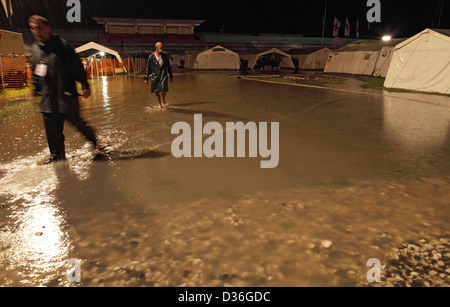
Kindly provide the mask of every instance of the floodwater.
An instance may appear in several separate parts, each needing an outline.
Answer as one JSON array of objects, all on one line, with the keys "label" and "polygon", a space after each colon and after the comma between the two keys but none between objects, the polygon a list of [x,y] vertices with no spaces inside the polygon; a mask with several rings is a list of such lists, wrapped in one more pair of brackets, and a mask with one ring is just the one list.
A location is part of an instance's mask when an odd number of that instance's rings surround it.
[{"label": "floodwater", "polygon": [[[140,78],[112,77],[94,80],[92,98],[82,102],[82,116],[96,128],[109,153],[105,159],[94,161],[95,154],[83,138],[68,124],[65,131],[68,162],[45,166],[41,165],[48,155],[41,116],[37,112],[0,123],[0,286],[354,286],[366,283],[367,259],[378,258],[385,264],[389,252],[401,244],[425,237],[448,237],[450,165],[450,98],[443,96],[386,92],[375,90],[339,91],[255,82],[238,78],[237,74],[225,72],[178,73],[168,95],[168,110],[157,110],[149,89]],[[214,121],[225,127],[227,122],[279,122],[279,166],[273,169],[262,169],[259,164],[265,158],[175,158],[171,152],[171,144],[177,136],[171,134],[172,125],[181,121],[189,123],[194,130],[194,114],[203,114],[203,124]],[[81,283],[73,282],[66,276],[72,259],[79,260]]]}]

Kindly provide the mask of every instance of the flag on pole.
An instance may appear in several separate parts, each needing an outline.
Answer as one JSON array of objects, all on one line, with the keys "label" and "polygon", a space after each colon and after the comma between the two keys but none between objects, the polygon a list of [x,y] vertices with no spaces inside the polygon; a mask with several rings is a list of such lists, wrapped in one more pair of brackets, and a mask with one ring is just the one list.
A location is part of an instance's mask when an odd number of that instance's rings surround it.
[{"label": "flag on pole", "polygon": [[350,36],[350,23],[348,17],[346,17],[345,30],[345,36],[348,37]]},{"label": "flag on pole", "polygon": [[337,37],[339,34],[339,32],[341,25],[340,19],[339,21],[335,16],[334,18],[333,35],[335,37]]},{"label": "flag on pole", "polygon": [[[4,10],[7,18],[11,17],[13,14],[13,12],[11,0],[1,0],[1,1],[3,5]],[[8,3],[9,5],[9,11],[8,8]]]},{"label": "flag on pole", "polygon": [[359,38],[360,38],[359,27],[359,16],[357,20],[356,31],[356,37]]}]

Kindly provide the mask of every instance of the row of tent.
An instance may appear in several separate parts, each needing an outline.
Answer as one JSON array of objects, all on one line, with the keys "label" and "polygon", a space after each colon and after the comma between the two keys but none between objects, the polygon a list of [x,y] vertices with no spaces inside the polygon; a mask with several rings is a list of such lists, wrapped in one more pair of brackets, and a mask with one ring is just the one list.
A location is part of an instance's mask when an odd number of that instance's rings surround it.
[{"label": "row of tent", "polygon": [[[258,50],[242,54],[237,53],[219,45],[215,47],[202,51],[188,50],[183,54],[171,54],[171,59],[174,65],[185,68],[198,70],[227,69],[233,70],[246,69],[282,68],[291,69],[316,70],[323,70],[325,66],[328,56],[331,51],[329,48],[317,48],[295,49],[285,52],[276,48],[272,48],[267,50]],[[81,57],[88,57],[103,52],[115,57],[121,63],[123,58],[134,57],[138,57],[147,58],[150,53],[146,52],[135,53],[131,52],[119,52],[101,45],[94,42],[91,42],[77,48],[76,51]]]},{"label": "row of tent", "polygon": [[186,51],[186,59],[185,68],[202,70],[215,69],[238,69],[245,70],[282,68],[287,69],[318,70],[323,70],[325,66],[328,56],[331,51],[329,48],[316,48],[294,49],[285,52],[276,48],[272,48],[267,50],[257,50],[245,53],[239,54],[221,46],[217,46],[204,51]]},{"label": "row of tent", "polygon": [[376,77],[386,77],[384,87],[445,94],[450,94],[450,30],[436,29],[426,29],[408,39],[395,39],[388,42],[366,42],[362,41],[349,44],[330,54],[324,72],[329,73],[342,73],[364,75],[372,75]]},{"label": "row of tent", "polygon": [[[173,59],[182,64],[184,68],[201,70],[216,69],[270,69],[279,68],[309,70],[321,70],[327,73],[341,73],[374,76],[386,78],[384,87],[450,94],[450,30],[427,29],[408,39],[394,39],[387,42],[383,41],[360,41],[348,44],[334,51],[327,48],[317,48],[295,49],[285,52],[275,48],[267,50],[259,50],[243,54],[239,54],[221,46],[217,46],[204,51],[188,51],[183,55],[173,55]],[[96,47],[95,46],[80,47],[83,52]]]}]

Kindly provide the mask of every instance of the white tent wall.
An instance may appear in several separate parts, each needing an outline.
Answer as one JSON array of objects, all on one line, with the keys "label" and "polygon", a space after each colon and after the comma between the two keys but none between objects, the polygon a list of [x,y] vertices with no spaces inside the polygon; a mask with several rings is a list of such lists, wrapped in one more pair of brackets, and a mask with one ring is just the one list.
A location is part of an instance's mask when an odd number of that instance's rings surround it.
[{"label": "white tent wall", "polygon": [[386,78],[384,86],[388,88],[396,88],[413,90],[417,91],[432,92],[446,94],[450,94],[450,30],[445,30],[448,34],[443,34],[430,29],[427,29],[404,42],[396,46],[392,61]]},{"label": "white tent wall", "polygon": [[384,76],[391,59],[389,55],[389,50],[391,50],[397,45],[405,41],[404,37],[387,41],[359,41],[351,43],[340,48],[335,52],[330,54],[324,71],[326,72],[381,76]]},{"label": "white tent wall", "polygon": [[378,77],[386,77],[394,52],[394,47],[383,47],[383,48],[380,53],[377,61],[375,67],[374,71],[373,76]]},{"label": "white tent wall", "polygon": [[332,53],[329,57],[327,63],[325,67],[324,72],[331,73],[343,73],[365,75],[372,75],[374,71],[377,60],[380,53],[379,51],[352,51],[350,52],[344,52]]},{"label": "white tent wall", "polygon": [[186,51],[186,57],[185,68],[190,69],[194,69],[195,65],[196,64],[198,55],[202,52],[200,51]]},{"label": "white tent wall", "polygon": [[298,55],[293,55],[292,57],[297,60],[298,60],[298,67],[299,69],[308,70],[324,70],[331,50],[327,48],[323,48],[323,49],[317,51],[310,54]]},{"label": "white tent wall", "polygon": [[199,54],[195,63],[194,69],[229,69],[236,70],[240,69],[241,64],[239,55],[236,53],[220,46],[215,47],[210,49]]},{"label": "white tent wall", "polygon": [[290,56],[288,57],[284,57],[281,62],[280,64],[280,68],[289,69],[295,69],[295,66],[292,60],[292,57]]},{"label": "white tent wall", "polygon": [[22,33],[18,33],[4,30],[0,30],[0,54],[5,54],[3,55],[11,54],[20,55],[24,55],[25,53],[23,38]]}]

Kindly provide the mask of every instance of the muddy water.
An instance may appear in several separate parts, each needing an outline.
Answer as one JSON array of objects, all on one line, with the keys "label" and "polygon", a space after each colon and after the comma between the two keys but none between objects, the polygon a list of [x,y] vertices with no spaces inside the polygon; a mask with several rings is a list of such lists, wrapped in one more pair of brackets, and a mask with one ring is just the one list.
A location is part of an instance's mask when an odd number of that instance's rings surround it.
[{"label": "muddy water", "polygon": [[[142,79],[125,77],[107,78],[94,81],[93,96],[82,104],[84,118],[97,129],[103,143],[107,145],[108,157],[102,161],[93,161],[94,153],[82,137],[70,126],[66,126],[67,163],[45,166],[40,163],[48,157],[41,116],[35,113],[0,123],[0,175],[0,284],[6,286],[77,286],[354,286],[365,282],[367,260],[374,257],[384,261],[391,250],[404,242],[430,236],[439,238],[448,236],[450,164],[450,98],[441,96],[366,91],[371,95],[304,88],[242,80],[232,73],[210,72],[177,74],[168,97],[170,107],[166,110],[153,109],[155,103]],[[174,158],[171,153],[171,126],[182,120],[193,126],[194,114],[203,114],[203,122],[265,122],[280,122],[280,163],[276,169],[260,169],[262,158]],[[81,284],[69,282],[66,276],[69,259],[81,259]]]}]

